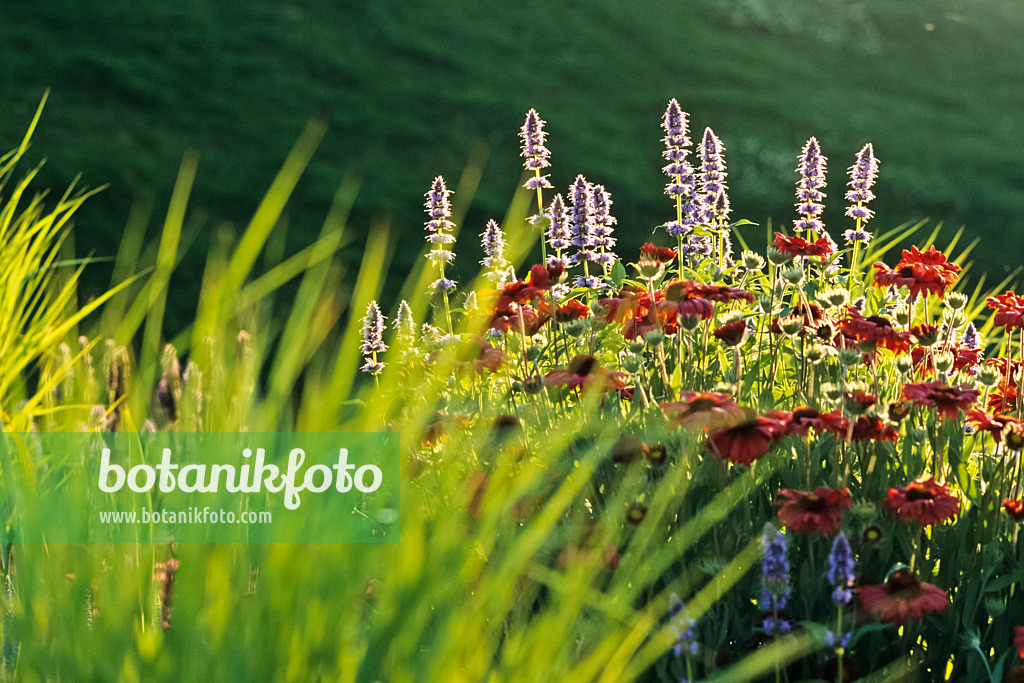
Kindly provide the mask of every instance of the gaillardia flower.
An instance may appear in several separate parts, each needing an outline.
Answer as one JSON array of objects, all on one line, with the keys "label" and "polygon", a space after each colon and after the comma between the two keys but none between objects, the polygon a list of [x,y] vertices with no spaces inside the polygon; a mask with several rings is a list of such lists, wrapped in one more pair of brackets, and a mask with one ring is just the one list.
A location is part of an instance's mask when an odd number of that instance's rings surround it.
[{"label": "gaillardia flower", "polygon": [[780,490],[774,504],[781,506],[778,515],[783,525],[788,529],[795,531],[815,531],[823,535],[831,534],[839,528],[843,519],[843,510],[850,509],[852,504],[849,489],[834,489],[824,486],[819,486],[813,491],[802,491],[787,489]]},{"label": "gaillardia flower", "polygon": [[876,615],[885,622],[903,624],[912,619],[920,619],[927,615],[945,610],[950,604],[947,594],[935,585],[919,581],[916,576],[906,569],[900,569],[890,574],[885,584],[862,586],[859,590],[861,603],[866,611]]},{"label": "gaillardia flower", "polygon": [[915,521],[922,526],[936,524],[955,517],[959,514],[960,508],[959,500],[950,494],[946,485],[937,483],[933,476],[926,480],[914,481],[907,485],[888,489],[888,496],[879,503],[898,515],[903,522]]},{"label": "gaillardia flower", "polygon": [[915,246],[903,251],[903,257],[894,270],[889,268],[886,264],[879,262],[872,265],[876,272],[874,278],[876,286],[907,286],[912,297],[916,297],[923,293],[933,293],[942,299],[947,288],[956,283],[961,267],[949,262],[944,254],[931,245],[923,253]]}]

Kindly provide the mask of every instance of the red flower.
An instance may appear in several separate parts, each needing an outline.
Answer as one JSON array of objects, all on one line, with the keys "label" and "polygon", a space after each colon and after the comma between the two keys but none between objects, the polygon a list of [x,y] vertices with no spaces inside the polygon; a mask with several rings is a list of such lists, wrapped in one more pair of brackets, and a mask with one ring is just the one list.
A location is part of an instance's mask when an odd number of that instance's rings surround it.
[{"label": "red flower", "polygon": [[993,322],[995,326],[1001,326],[1009,329],[1024,328],[1024,298],[1008,290],[1005,294],[992,296],[987,299],[987,306],[998,311],[995,316]]},{"label": "red flower", "polygon": [[702,296],[694,287],[696,283],[686,280],[676,280],[666,286],[664,294],[665,300],[674,304],[679,317],[694,317],[704,319],[711,319],[714,315],[714,305],[710,299]]},{"label": "red flower", "polygon": [[747,329],[746,321],[741,319],[726,324],[718,328],[714,329],[713,334],[727,346],[735,346],[741,342]]},{"label": "red flower", "polygon": [[774,441],[784,435],[784,424],[779,421],[759,416],[735,426],[714,431],[707,438],[705,448],[719,458],[728,460],[736,464],[750,465],[756,460],[768,453]]},{"label": "red flower", "polygon": [[[825,318],[823,309],[816,302],[809,302],[808,306],[800,306],[799,309],[793,312],[793,316],[800,316],[803,320],[803,328],[795,334],[798,336],[802,336],[806,333],[808,328],[815,329],[819,329],[819,324],[823,321],[830,324],[829,320]],[[781,323],[782,317],[774,318],[770,327],[771,334],[779,334],[783,333]],[[823,339],[823,341],[828,341],[828,339]]]},{"label": "red flower", "polygon": [[701,283],[689,280],[676,280],[667,284],[665,292],[667,300],[676,301],[699,297],[715,302],[723,303],[740,300],[750,302],[755,302],[755,296],[748,291],[723,285],[717,285]]},{"label": "red flower", "polygon": [[837,411],[822,413],[815,409],[807,407],[797,407],[786,421],[786,434],[806,435],[809,429],[813,429],[820,433],[830,431],[845,434],[847,421]]},{"label": "red flower", "polygon": [[849,489],[833,489],[820,485],[813,492],[809,492],[786,489],[780,491],[779,496],[787,500],[776,499],[775,504],[781,506],[778,512],[779,518],[786,527],[795,531],[816,531],[824,535],[830,534],[837,530],[842,522],[844,509],[848,509],[852,506]]},{"label": "red flower", "polygon": [[646,243],[640,247],[640,258],[644,260],[650,260],[665,263],[673,261],[676,257],[676,250],[671,248],[663,247],[659,247],[651,243]]},{"label": "red flower", "polygon": [[919,619],[929,614],[944,611],[950,604],[946,592],[932,584],[921,582],[907,570],[900,569],[891,574],[885,584],[860,587],[859,592],[861,603],[866,610],[876,615],[885,622],[903,624],[912,619]]},{"label": "red flower", "polygon": [[932,245],[922,253],[916,246],[912,246],[910,251],[904,250],[902,259],[893,271],[883,263],[875,263],[875,283],[879,286],[907,286],[913,298],[924,292],[931,292],[942,298],[945,290],[957,280],[961,268],[955,264],[948,262],[946,256]]},{"label": "red flower", "polygon": [[937,483],[933,477],[923,481],[914,481],[904,487],[888,488],[888,497],[879,503],[898,515],[903,522],[915,520],[922,526],[936,524],[959,515],[959,500],[950,494],[946,485]]},{"label": "red flower", "polygon": [[1002,500],[1002,509],[1015,521],[1020,522],[1024,522],[1024,500],[1007,499]]},{"label": "red flower", "polygon": [[[506,355],[502,350],[495,347],[481,337],[474,337],[465,343],[458,346],[456,350],[456,359],[454,365],[456,372],[463,372],[470,369],[482,375],[485,370],[495,373],[506,360]],[[428,356],[428,362],[435,362],[440,354],[438,350]]]},{"label": "red flower", "polygon": [[610,371],[602,367],[594,356],[584,355],[576,355],[566,369],[557,369],[550,372],[545,376],[544,382],[546,387],[559,386],[567,386],[571,389],[583,387],[584,391],[591,388],[610,389],[615,390],[625,387],[628,376],[625,372]]},{"label": "red flower", "polygon": [[1007,431],[1007,426],[1012,430],[1017,428],[1024,427],[1024,423],[1011,416],[1003,414],[990,414],[980,409],[975,408],[967,411],[966,422],[975,425],[980,431],[984,431],[988,433],[994,438],[996,442],[1000,442]]},{"label": "red flower", "polygon": [[899,431],[892,427],[884,424],[880,419],[867,416],[861,416],[854,423],[853,429],[851,433],[851,440],[855,442],[884,440],[896,442],[899,436]]},{"label": "red flower", "polygon": [[909,384],[904,385],[902,393],[903,397],[919,405],[936,407],[939,417],[957,419],[959,409],[967,410],[976,402],[980,395],[979,391],[964,385],[960,385],[953,387],[946,386],[938,381]]},{"label": "red flower", "polygon": [[794,258],[800,256],[818,257],[821,261],[825,261],[829,256],[835,252],[834,244],[826,236],[812,243],[800,237],[788,237],[776,231],[772,247]]},{"label": "red flower", "polygon": [[841,332],[846,336],[853,339],[859,343],[866,343],[891,350],[897,353],[909,351],[914,338],[911,333],[897,331],[889,320],[881,316],[870,316],[866,318],[854,309],[850,309],[849,316],[841,320]]},{"label": "red flower", "polygon": [[728,394],[716,392],[681,392],[680,400],[662,403],[661,408],[670,420],[669,427],[676,428],[720,429],[733,426],[743,421],[746,416],[745,410],[730,398]]},{"label": "red flower", "polygon": [[[949,349],[954,358],[952,373],[980,364],[982,357],[981,349],[971,349],[963,347],[953,347]],[[928,353],[926,349],[917,346],[911,352],[912,361],[921,374],[927,376],[934,372],[934,354]]]},{"label": "red flower", "polygon": [[591,313],[590,308],[578,301],[571,299],[564,304],[558,307],[555,316],[555,322],[563,322],[581,319],[588,317]]}]

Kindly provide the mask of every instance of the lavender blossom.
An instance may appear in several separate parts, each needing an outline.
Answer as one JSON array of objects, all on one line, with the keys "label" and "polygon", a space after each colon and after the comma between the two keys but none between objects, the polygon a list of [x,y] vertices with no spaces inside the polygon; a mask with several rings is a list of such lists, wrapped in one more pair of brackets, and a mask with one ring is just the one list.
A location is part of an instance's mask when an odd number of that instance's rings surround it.
[{"label": "lavender blossom", "polygon": [[612,202],[610,195],[602,185],[592,185],[591,190],[594,244],[599,251],[594,255],[594,261],[607,269],[616,259],[613,251],[616,241],[612,236],[617,219],[610,214],[610,209]]},{"label": "lavender blossom", "polygon": [[555,251],[555,256],[549,257],[548,264],[561,263],[566,266],[570,265],[562,255],[562,251],[571,245],[571,236],[568,217],[562,195],[557,193],[551,202],[548,212],[549,224],[547,232],[548,245]]},{"label": "lavender blossom", "polygon": [[763,618],[762,624],[767,634],[788,633],[792,628],[788,620],[779,618],[778,611],[784,609],[791,591],[789,584],[790,565],[786,557],[787,546],[785,533],[768,524],[765,528],[762,538],[764,557],[762,565],[762,576],[763,586],[760,606],[762,610],[771,614]]},{"label": "lavender blossom", "polygon": [[688,136],[687,114],[682,111],[677,101],[673,98],[669,103],[663,118],[662,127],[666,133],[663,139],[666,148],[662,154],[668,164],[662,168],[669,180],[664,193],[675,199],[677,204],[677,219],[666,224],[665,227],[669,234],[680,237],[690,234],[699,221],[696,193],[696,176],[693,168],[687,158],[688,150],[692,143]]},{"label": "lavender blossom", "polygon": [[451,191],[447,189],[442,176],[437,176],[433,182],[431,188],[426,194],[425,208],[429,218],[424,228],[428,231],[427,241],[435,246],[431,250],[426,257],[435,262],[440,270],[440,277],[432,283],[431,287],[436,290],[449,290],[454,288],[456,284],[453,280],[445,277],[444,268],[445,264],[453,262],[454,252],[444,246],[455,243],[455,238],[450,232],[455,226],[451,219],[451,208],[449,198]]},{"label": "lavender blossom", "polygon": [[402,349],[404,354],[416,353],[416,324],[413,318],[413,314],[410,306],[406,300],[402,300],[395,317],[393,327],[395,331],[395,340]]},{"label": "lavender blossom", "polygon": [[368,306],[362,327],[363,342],[360,349],[365,358],[365,363],[361,369],[364,372],[377,375],[384,369],[384,364],[377,361],[377,353],[382,353],[388,349],[382,338],[385,327],[384,317],[376,301],[371,301]]},{"label": "lavender blossom", "polygon": [[593,186],[580,174],[570,188],[569,201],[569,226],[572,245],[578,247],[578,251],[570,259],[572,264],[584,264],[584,274],[577,277],[576,286],[580,287],[597,288],[601,284],[599,278],[590,274],[587,268],[588,263],[597,263],[598,238],[595,233],[597,225],[594,209]]},{"label": "lavender blossom", "polygon": [[492,219],[487,222],[481,237],[483,250],[486,256],[480,263],[488,268],[499,269],[505,267],[508,263],[504,257],[505,240],[503,232],[500,226]]},{"label": "lavender blossom", "polygon": [[824,208],[822,201],[826,195],[821,191],[826,185],[825,175],[827,158],[822,155],[817,138],[811,137],[805,145],[802,151],[797,171],[801,176],[797,186],[797,211],[801,217],[793,222],[797,232],[809,231],[816,237],[825,230],[820,217]]},{"label": "lavender blossom", "polygon": [[672,627],[677,638],[673,648],[674,655],[678,657],[685,654],[696,655],[698,651],[698,645],[695,639],[694,630],[695,620],[687,617],[685,613],[685,606],[681,599],[673,592],[670,596],[670,605],[669,616],[673,621]]},{"label": "lavender blossom", "polygon": [[840,532],[835,538],[828,559],[829,567],[827,575],[827,579],[835,588],[832,594],[832,600],[838,605],[849,604],[852,598],[852,588],[855,578],[854,572],[856,564],[850,544],[844,533]]},{"label": "lavender blossom", "polygon": [[523,126],[520,132],[520,137],[522,141],[522,149],[521,156],[525,158],[524,165],[525,169],[535,171],[536,175],[524,184],[525,189],[552,188],[547,176],[540,175],[539,170],[550,166],[549,158],[550,152],[545,146],[546,134],[543,129],[544,122],[539,116],[536,110],[531,108],[528,112]]},{"label": "lavender blossom", "polygon": [[869,142],[858,152],[855,163],[849,170],[851,181],[847,184],[851,189],[846,192],[846,200],[854,204],[847,208],[845,215],[858,220],[858,230],[875,214],[864,205],[876,197],[871,189],[876,178],[878,170],[878,162],[873,153],[873,147]]},{"label": "lavender blossom", "polygon": [[720,193],[724,195],[727,191],[726,179],[727,175],[724,159],[724,146],[710,128],[706,128],[701,142],[698,147],[698,152],[701,162],[701,170],[698,176],[700,209],[700,219],[703,224],[713,226],[718,222],[727,221],[729,207],[727,197],[723,200],[718,197]]},{"label": "lavender blossom", "polygon": [[961,343],[964,348],[975,350],[980,349],[980,337],[973,322],[968,322],[964,330]]}]

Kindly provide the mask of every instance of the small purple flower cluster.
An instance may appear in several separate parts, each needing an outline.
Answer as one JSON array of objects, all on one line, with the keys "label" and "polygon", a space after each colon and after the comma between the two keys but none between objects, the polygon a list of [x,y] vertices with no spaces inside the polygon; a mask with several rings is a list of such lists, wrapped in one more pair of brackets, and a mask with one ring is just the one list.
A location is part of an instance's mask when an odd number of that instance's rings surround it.
[{"label": "small purple flower cluster", "polygon": [[425,208],[429,218],[425,226],[428,233],[427,241],[433,245],[433,249],[427,254],[427,258],[437,263],[440,273],[440,277],[432,283],[431,287],[436,290],[448,291],[454,289],[456,285],[455,281],[445,277],[444,266],[454,260],[454,252],[446,246],[455,243],[455,237],[451,233],[455,226],[451,220],[451,207],[449,198],[451,191],[447,189],[443,176],[437,176],[433,182],[431,188],[426,194]]},{"label": "small purple flower cluster", "polygon": [[363,341],[360,349],[366,361],[360,370],[366,373],[377,375],[384,369],[384,364],[377,361],[376,354],[385,352],[388,347],[383,340],[385,325],[384,317],[376,301],[371,301],[368,306],[366,314],[363,321],[362,336]]},{"label": "small purple flower cluster", "polygon": [[790,566],[786,557],[787,545],[785,533],[768,524],[763,532],[762,541],[764,552],[762,567],[762,597],[760,605],[761,609],[768,614],[762,619],[762,626],[767,635],[774,635],[788,633],[793,629],[789,619],[780,617],[778,613],[786,607],[791,590],[790,585]]},{"label": "small purple flower cluster", "polygon": [[845,231],[844,238],[848,243],[863,242],[868,242],[872,236],[864,229],[864,225],[875,213],[865,205],[876,197],[871,190],[878,172],[878,162],[874,155],[871,143],[867,143],[858,153],[854,164],[849,170],[851,181],[847,184],[851,188],[846,194],[846,199],[853,204],[847,208],[845,215],[855,219],[857,223],[856,228]]}]

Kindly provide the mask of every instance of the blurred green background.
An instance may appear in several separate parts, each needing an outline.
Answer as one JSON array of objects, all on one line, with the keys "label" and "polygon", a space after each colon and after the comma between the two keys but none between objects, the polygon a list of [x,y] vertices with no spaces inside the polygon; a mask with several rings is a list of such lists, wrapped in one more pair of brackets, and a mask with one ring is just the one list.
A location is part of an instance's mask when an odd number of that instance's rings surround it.
[{"label": "blurred green background", "polygon": [[[364,2],[233,0],[43,0],[0,5],[0,147],[11,148],[19,141],[45,88],[53,90],[33,145],[34,158],[48,157],[41,181],[59,191],[80,172],[86,185],[110,184],[77,217],[78,254],[113,255],[134,201],[152,200],[151,231],[157,233],[183,152],[193,148],[202,154],[192,208],[207,215],[207,225],[246,223],[306,120],[319,114],[331,127],[288,211],[288,250],[314,239],[342,177],[354,172],[362,181],[345,258],[357,262],[372,215],[390,219],[395,243],[408,237],[391,267],[403,276],[417,256],[422,232],[422,197],[434,175],[444,174],[452,187],[472,158],[484,162],[482,179],[457,247],[461,275],[473,274],[480,256],[477,235],[487,219],[503,215],[521,178],[517,132],[527,108],[536,107],[547,121],[555,185],[562,192],[578,172],[606,185],[613,197],[621,246],[634,249],[673,213],[662,191],[659,124],[667,99],[675,96],[690,115],[695,138],[709,124],[726,144],[734,218],[788,225],[793,215],[796,156],[808,136],[817,135],[830,162],[826,224],[837,238],[846,227],[841,199],[846,171],[859,147],[871,140],[881,161],[875,230],[925,216],[983,239],[974,254],[978,266],[996,275],[1019,264],[1024,240],[1024,16],[1020,0],[850,1],[844,0],[742,0],[541,2],[375,0]],[[179,270],[168,320],[178,326],[193,308],[206,242],[199,238]],[[98,290],[109,277],[109,266],[100,264],[88,276]],[[752,243],[763,244],[763,232],[747,227]]]}]

